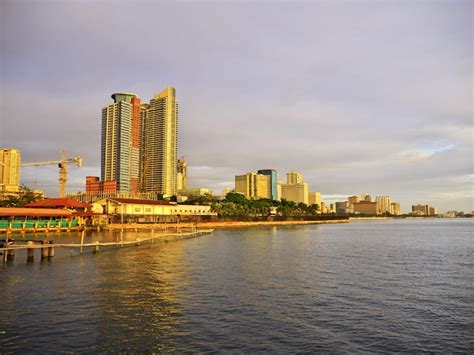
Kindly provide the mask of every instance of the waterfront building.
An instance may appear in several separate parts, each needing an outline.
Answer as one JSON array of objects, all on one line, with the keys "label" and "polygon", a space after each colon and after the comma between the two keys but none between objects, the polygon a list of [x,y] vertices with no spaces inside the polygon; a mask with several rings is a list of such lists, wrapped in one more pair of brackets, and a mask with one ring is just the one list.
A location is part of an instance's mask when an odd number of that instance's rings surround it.
[{"label": "waterfront building", "polygon": [[392,202],[391,205],[391,214],[394,215],[400,215],[401,213],[400,204],[395,202]]},{"label": "waterfront building", "polygon": [[281,198],[288,201],[292,201],[296,203],[303,203],[308,204],[308,183],[298,183],[294,184],[282,184],[282,194]]},{"label": "waterfront building", "polygon": [[114,93],[111,96],[115,103],[108,105],[102,109],[101,161],[101,181],[115,181],[117,191],[134,193],[138,191],[139,171],[140,124],[140,100],[134,93]]},{"label": "waterfront building", "polygon": [[303,177],[301,173],[294,171],[287,173],[287,184],[299,184],[303,183]]},{"label": "waterfront building", "polygon": [[359,202],[359,196],[350,196],[347,201],[348,203],[348,205],[352,206],[356,203]]},{"label": "waterfront building", "polygon": [[377,207],[377,202],[374,202],[363,200],[356,203],[354,203],[354,213],[359,214],[376,215],[378,210]]},{"label": "waterfront building", "polygon": [[18,193],[20,184],[20,176],[21,154],[18,149],[8,149],[2,148],[0,151],[0,193],[3,195],[7,195],[11,193]]},{"label": "waterfront building", "polygon": [[264,175],[250,172],[243,175],[235,175],[235,192],[243,194],[247,199],[254,199],[267,198],[271,199],[271,175]]},{"label": "waterfront building", "polygon": [[269,182],[270,186],[270,198],[273,200],[278,200],[280,199],[280,195],[278,193],[278,185],[277,174],[276,170],[272,169],[261,169],[263,170],[258,170],[258,172],[257,173],[262,175],[269,176],[270,180]]},{"label": "waterfront building", "polygon": [[376,197],[377,209],[377,214],[380,214],[391,213],[391,197],[389,196],[378,196]]},{"label": "waterfront building", "polygon": [[318,205],[318,209],[322,208],[321,207],[321,193],[318,191],[314,192],[309,192],[308,195],[308,204],[311,205],[315,204]]},{"label": "waterfront building", "polygon": [[184,157],[182,157],[178,160],[177,173],[177,190],[179,191],[188,189],[187,188],[187,169],[188,165],[185,161]]},{"label": "waterfront building", "polygon": [[110,222],[139,223],[177,222],[197,221],[204,220],[210,220],[216,217],[216,213],[211,211],[211,206],[195,205],[179,205],[175,203],[166,201],[120,198],[108,198],[93,203],[93,209],[109,215]]},{"label": "waterfront building", "polygon": [[347,202],[336,202],[335,205],[336,209],[336,213],[346,213],[347,206]]},{"label": "waterfront building", "polygon": [[178,168],[177,155],[178,115],[178,102],[176,98],[176,90],[172,87],[167,87],[161,92],[155,95],[151,100],[149,105],[141,107],[142,125],[142,161],[141,168],[142,177],[141,181],[143,192],[154,192],[162,194],[165,196],[172,196],[177,194],[177,172]]},{"label": "waterfront building", "polygon": [[282,189],[281,194],[281,198],[288,201],[292,201],[296,203],[303,203],[308,204],[308,195],[309,189],[307,183],[303,182],[303,177],[301,173],[295,171],[287,173],[287,180],[286,184],[282,184],[281,189]]},{"label": "waterfront building", "polygon": [[360,202],[361,200],[364,201],[371,202],[372,200],[371,195],[370,195],[367,193],[366,193],[362,195],[359,200]]},{"label": "waterfront building", "polygon": [[325,202],[323,201],[321,201],[321,209],[320,207],[321,213],[328,213],[328,209]]},{"label": "waterfront building", "polygon": [[433,207],[429,207],[429,215],[432,216],[436,215],[437,213],[435,208]]},{"label": "waterfront building", "polygon": [[436,215],[436,210],[435,208],[428,205],[422,205],[418,204],[420,205],[413,205],[412,208],[412,214],[418,215],[421,216],[432,216]]}]

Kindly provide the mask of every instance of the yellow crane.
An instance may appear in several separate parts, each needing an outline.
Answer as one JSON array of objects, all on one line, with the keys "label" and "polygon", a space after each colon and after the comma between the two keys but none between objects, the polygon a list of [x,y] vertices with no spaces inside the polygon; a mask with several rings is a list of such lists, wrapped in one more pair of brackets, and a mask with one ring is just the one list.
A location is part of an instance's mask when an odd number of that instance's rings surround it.
[{"label": "yellow crane", "polygon": [[67,154],[65,150],[61,150],[61,160],[57,160],[41,162],[37,162],[25,163],[21,164],[22,167],[37,166],[49,165],[54,164],[58,164],[59,172],[60,197],[63,198],[65,197],[66,186],[67,180],[67,171],[68,163],[76,163],[78,167],[81,167],[83,159],[78,156],[71,158],[67,158]]}]

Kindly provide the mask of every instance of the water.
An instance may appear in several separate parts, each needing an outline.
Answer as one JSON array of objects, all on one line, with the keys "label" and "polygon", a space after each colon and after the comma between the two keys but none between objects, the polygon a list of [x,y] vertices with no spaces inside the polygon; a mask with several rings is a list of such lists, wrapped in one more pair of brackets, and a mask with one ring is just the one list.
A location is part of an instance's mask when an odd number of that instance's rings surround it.
[{"label": "water", "polygon": [[[116,351],[279,352],[336,352],[341,353],[384,352],[474,352],[474,255],[473,219],[429,220],[354,221],[349,224],[227,230],[216,231],[213,235],[192,239],[112,250],[72,257],[64,251],[49,262],[26,263],[18,254],[15,262],[0,272],[0,352],[81,352]],[[146,235],[142,232],[127,234],[129,238]]]}]

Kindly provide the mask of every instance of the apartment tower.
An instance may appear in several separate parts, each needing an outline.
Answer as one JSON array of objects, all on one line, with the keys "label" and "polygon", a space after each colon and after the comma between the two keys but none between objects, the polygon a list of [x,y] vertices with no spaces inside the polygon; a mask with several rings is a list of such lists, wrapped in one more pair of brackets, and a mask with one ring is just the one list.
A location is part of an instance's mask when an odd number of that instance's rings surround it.
[{"label": "apartment tower", "polygon": [[15,193],[19,191],[20,180],[20,176],[21,154],[19,150],[15,149],[6,149],[0,148],[0,192],[5,193]]},{"label": "apartment tower", "polygon": [[149,105],[142,105],[141,111],[142,121],[142,137],[141,156],[142,160],[141,167],[141,187],[144,192],[153,192],[162,194],[165,196],[172,196],[177,194],[177,147],[178,113],[178,105],[175,88],[168,87],[161,92],[155,95],[151,100]]},{"label": "apartment tower", "polygon": [[115,93],[111,95],[114,103],[107,106],[102,109],[102,126],[101,149],[101,180],[105,182],[115,181],[117,192],[136,193],[138,189],[139,173],[140,122],[140,100],[134,93]]}]

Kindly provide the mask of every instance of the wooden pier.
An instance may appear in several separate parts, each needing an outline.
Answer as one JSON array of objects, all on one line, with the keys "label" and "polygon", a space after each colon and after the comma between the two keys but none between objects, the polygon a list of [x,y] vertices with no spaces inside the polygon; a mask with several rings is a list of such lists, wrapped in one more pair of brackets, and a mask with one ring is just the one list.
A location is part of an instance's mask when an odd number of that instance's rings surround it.
[{"label": "wooden pier", "polygon": [[35,254],[35,250],[41,250],[41,259],[46,259],[54,257],[55,252],[55,248],[62,248],[77,249],[81,255],[85,248],[90,248],[95,253],[99,252],[102,247],[115,247],[138,246],[144,243],[152,243],[156,240],[166,237],[175,237],[178,239],[183,239],[196,237],[208,234],[212,234],[213,229],[209,229],[197,230],[193,228],[188,231],[179,230],[174,233],[167,232],[156,234],[153,228],[150,232],[151,236],[146,238],[137,238],[134,240],[123,240],[123,229],[120,233],[120,240],[112,242],[104,242],[96,241],[88,243],[84,243],[85,231],[82,231],[81,236],[80,243],[56,243],[52,240],[33,240],[15,239],[8,237],[0,241],[0,253],[3,253],[2,258],[4,262],[11,260],[15,257],[16,251],[27,250],[27,262],[34,261]]}]

